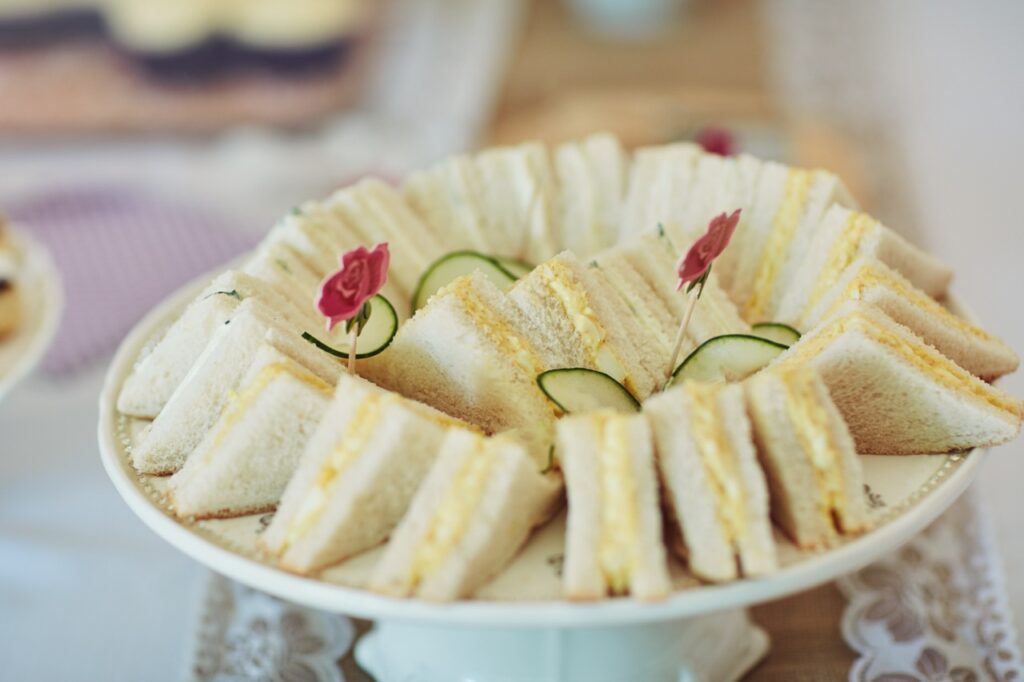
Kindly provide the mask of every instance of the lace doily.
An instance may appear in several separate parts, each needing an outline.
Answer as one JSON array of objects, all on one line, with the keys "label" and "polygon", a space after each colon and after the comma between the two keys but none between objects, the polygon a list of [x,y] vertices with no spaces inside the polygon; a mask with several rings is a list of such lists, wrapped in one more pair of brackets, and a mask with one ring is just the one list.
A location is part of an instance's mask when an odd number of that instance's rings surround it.
[{"label": "lace doily", "polygon": [[966,495],[930,527],[894,554],[837,582],[849,601],[842,618],[843,639],[860,655],[851,670],[850,679],[859,682],[926,682],[950,680],[954,682],[1008,681],[1024,679],[1024,671],[1011,614],[1008,609],[999,556],[988,514],[974,492]]},{"label": "lace doily", "polygon": [[215,574],[211,574],[197,636],[198,641],[190,670],[190,679],[196,682],[232,682],[240,680],[269,680],[284,682],[344,682],[345,678],[339,664],[355,642],[355,627],[350,619],[296,606],[248,588]]}]

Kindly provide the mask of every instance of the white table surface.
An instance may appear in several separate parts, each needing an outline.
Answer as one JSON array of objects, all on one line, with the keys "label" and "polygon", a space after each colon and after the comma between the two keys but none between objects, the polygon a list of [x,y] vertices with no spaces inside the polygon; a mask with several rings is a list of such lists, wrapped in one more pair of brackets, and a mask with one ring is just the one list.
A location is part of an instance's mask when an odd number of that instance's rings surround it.
[{"label": "white table surface", "polygon": [[[14,391],[0,407],[0,677],[13,680],[179,680],[203,571],[150,534],[119,500],[100,466],[95,437],[100,369],[68,383],[31,380]],[[872,4],[878,52],[886,58],[878,77],[907,156],[913,198],[930,247],[958,269],[955,288],[990,329],[1024,351],[1024,318],[1018,298],[1023,289],[1024,219],[1019,209],[1024,193],[1020,161],[1024,156],[1024,63],[1024,3],[1008,1],[987,3],[917,2]],[[1024,535],[1021,531],[1024,446],[1020,441],[993,452],[979,483],[995,513],[1012,604],[1018,623],[1024,623]],[[1024,374],[1004,382],[1016,395],[1024,395]]]}]

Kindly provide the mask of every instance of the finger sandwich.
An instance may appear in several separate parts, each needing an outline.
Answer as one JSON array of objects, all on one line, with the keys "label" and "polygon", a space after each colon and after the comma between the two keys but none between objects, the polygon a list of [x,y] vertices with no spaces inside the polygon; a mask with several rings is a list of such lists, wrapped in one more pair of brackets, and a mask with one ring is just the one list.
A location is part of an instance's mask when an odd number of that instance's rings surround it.
[{"label": "finger sandwich", "polygon": [[873,307],[852,300],[779,356],[772,366],[785,367],[807,364],[819,371],[854,438],[858,452],[873,454],[908,454],[941,453],[995,445],[1011,440],[1019,431],[1024,410],[1024,404],[993,385],[985,383],[929,345],[910,330]]},{"label": "finger sandwich", "polygon": [[839,206],[832,206],[824,215],[815,233],[811,244],[779,306],[776,319],[803,328],[810,326],[810,314],[841,278],[848,268],[860,258],[873,258],[901,274],[915,286],[934,298],[941,297],[947,290],[952,278],[952,270],[933,256],[918,248],[867,214]]},{"label": "finger sandwich", "polygon": [[369,590],[396,597],[413,596],[432,601],[449,601],[469,596],[477,588],[496,575],[522,547],[533,528],[545,522],[560,505],[562,486],[556,474],[540,474],[533,458],[517,440],[508,436],[487,437],[467,430],[452,429],[442,443],[440,455],[393,535],[368,584]]},{"label": "finger sandwich", "polygon": [[205,349],[201,352],[184,378],[132,451],[132,462],[140,472],[150,474],[168,474],[178,470],[214,424],[228,402],[232,391],[238,387],[262,344],[268,343],[298,362],[332,386],[343,369],[340,361],[309,344],[293,328],[257,299],[248,299],[241,302],[230,319],[216,329]]},{"label": "finger sandwich", "polygon": [[800,548],[820,549],[833,545],[841,536],[860,533],[868,527],[862,467],[855,450],[853,440],[824,383],[814,370],[804,367],[791,367],[786,369],[762,371],[743,383],[759,457],[767,478],[772,518]]},{"label": "finger sandwich", "polygon": [[185,518],[223,518],[270,511],[275,507],[295,469],[308,439],[321,419],[332,391],[332,386],[269,344],[264,344],[258,350],[237,392],[232,395],[216,422],[181,469],[171,477],[168,496],[177,516]]},{"label": "finger sandwich", "polygon": [[345,373],[339,380],[332,401],[308,445],[297,470],[286,489],[274,519],[261,536],[261,545],[288,570],[300,573],[314,572],[384,542],[407,510],[414,495],[436,459],[445,436],[451,428],[469,428],[466,424],[427,406],[378,387],[358,377]]},{"label": "finger sandwich", "polygon": [[673,547],[685,558],[692,573],[704,580],[716,582],[763,575],[777,568],[776,547],[772,536],[766,480],[758,462],[742,388],[739,384],[703,384],[687,381],[660,394],[644,403],[644,414],[649,418],[654,437],[657,463],[668,508],[676,526],[671,535]]},{"label": "finger sandwich", "polygon": [[563,418],[558,425],[557,449],[566,485],[569,506],[563,581],[565,595],[571,599],[600,599],[610,595],[630,595],[643,601],[666,598],[671,589],[663,539],[657,475],[650,429],[643,415],[622,415],[607,410]]},{"label": "finger sandwich", "polygon": [[804,324],[810,328],[827,318],[848,301],[855,300],[879,310],[896,322],[905,326],[960,366],[983,379],[990,381],[1015,371],[1019,364],[1019,357],[1008,345],[988,332],[956,315],[918,288],[896,271],[873,257],[862,257],[853,263],[804,319]]}]

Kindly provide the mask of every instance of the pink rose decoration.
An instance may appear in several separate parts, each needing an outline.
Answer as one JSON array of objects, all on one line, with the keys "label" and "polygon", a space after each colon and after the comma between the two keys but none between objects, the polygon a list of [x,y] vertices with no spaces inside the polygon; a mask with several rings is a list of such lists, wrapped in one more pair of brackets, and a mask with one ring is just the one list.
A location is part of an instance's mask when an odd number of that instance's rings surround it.
[{"label": "pink rose decoration", "polygon": [[703,277],[711,265],[713,260],[721,254],[729,243],[739,221],[740,209],[736,209],[732,214],[721,213],[710,221],[707,232],[696,241],[677,265],[679,280],[677,290],[682,289],[687,283],[696,281]]},{"label": "pink rose decoration", "polygon": [[327,330],[331,331],[337,324],[351,319],[359,313],[366,302],[380,291],[387,279],[390,256],[387,242],[376,245],[372,252],[361,246],[342,255],[339,260],[341,268],[322,283],[316,305],[319,312],[328,319]]},{"label": "pink rose decoration", "polygon": [[694,141],[702,147],[706,152],[722,156],[731,156],[735,154],[736,149],[736,145],[734,137],[727,129],[715,127],[709,127],[700,130],[694,137]]}]

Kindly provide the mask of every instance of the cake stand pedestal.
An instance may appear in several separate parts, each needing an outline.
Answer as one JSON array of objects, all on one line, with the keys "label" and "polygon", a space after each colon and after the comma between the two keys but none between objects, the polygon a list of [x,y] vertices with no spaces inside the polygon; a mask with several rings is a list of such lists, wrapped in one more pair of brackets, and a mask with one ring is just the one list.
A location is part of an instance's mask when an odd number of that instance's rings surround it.
[{"label": "cake stand pedestal", "polygon": [[357,645],[356,660],[380,682],[621,682],[634,679],[649,682],[735,682],[767,654],[770,640],[763,630],[752,623],[745,610],[732,610],[684,619],[629,626],[554,628],[444,627],[430,624],[381,621]]}]

